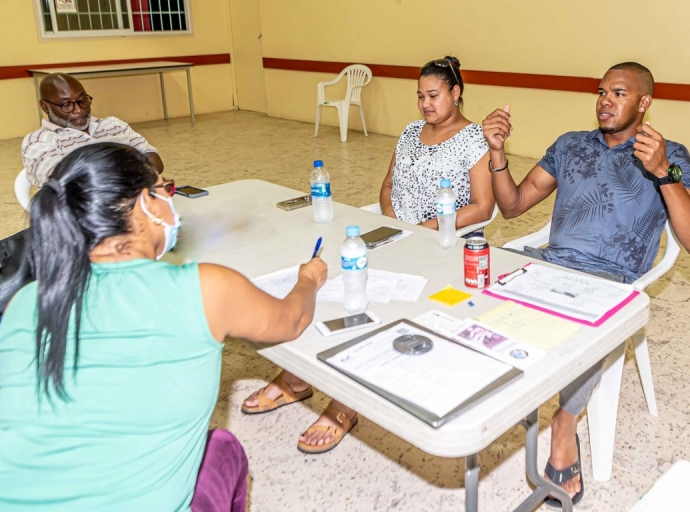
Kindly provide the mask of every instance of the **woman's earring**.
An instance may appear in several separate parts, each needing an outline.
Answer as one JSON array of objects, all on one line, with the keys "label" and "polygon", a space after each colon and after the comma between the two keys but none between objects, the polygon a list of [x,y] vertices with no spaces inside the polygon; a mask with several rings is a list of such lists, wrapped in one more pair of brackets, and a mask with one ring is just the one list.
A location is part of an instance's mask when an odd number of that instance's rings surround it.
[{"label": "woman's earring", "polygon": [[454,104],[456,107],[459,106],[459,102],[457,101],[455,101]]}]

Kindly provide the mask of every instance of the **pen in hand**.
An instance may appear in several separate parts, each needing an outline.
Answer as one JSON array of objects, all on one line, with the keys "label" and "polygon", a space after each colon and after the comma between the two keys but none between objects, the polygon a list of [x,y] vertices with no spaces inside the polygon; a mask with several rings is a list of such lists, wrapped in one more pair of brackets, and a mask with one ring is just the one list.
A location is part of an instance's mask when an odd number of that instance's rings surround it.
[{"label": "pen in hand", "polygon": [[316,257],[321,246],[322,242],[322,237],[319,237],[317,241],[313,252],[312,259]]}]

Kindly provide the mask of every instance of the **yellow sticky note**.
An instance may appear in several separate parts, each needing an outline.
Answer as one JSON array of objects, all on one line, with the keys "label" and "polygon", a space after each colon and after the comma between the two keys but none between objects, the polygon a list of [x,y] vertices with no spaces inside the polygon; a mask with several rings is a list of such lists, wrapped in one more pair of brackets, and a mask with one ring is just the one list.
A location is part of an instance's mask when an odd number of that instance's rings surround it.
[{"label": "yellow sticky note", "polygon": [[448,306],[454,306],[463,301],[469,299],[471,295],[456,289],[449,284],[440,291],[428,297],[430,299],[441,303]]}]

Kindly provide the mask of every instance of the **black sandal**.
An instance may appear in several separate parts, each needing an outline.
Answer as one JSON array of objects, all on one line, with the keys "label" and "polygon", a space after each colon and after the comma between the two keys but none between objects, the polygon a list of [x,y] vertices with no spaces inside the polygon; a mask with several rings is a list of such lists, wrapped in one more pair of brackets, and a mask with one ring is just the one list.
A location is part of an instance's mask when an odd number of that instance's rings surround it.
[{"label": "black sandal", "polygon": [[[576,440],[578,452],[578,458],[577,462],[569,467],[562,470],[556,470],[548,460],[545,470],[545,474],[551,481],[560,486],[564,483],[579,475],[581,489],[572,498],[572,503],[574,507],[582,498],[584,493],[584,483],[581,469],[580,446],[578,435],[576,433]],[[548,497],[543,502],[550,508],[561,510],[563,505],[560,500]]]}]

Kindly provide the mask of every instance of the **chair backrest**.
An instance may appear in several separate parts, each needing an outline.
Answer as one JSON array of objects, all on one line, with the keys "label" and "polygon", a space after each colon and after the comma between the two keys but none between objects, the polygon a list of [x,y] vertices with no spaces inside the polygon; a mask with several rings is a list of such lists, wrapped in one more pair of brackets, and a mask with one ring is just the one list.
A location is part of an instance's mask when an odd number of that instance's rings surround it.
[{"label": "chair backrest", "polygon": [[28,211],[29,209],[31,184],[28,180],[26,170],[22,169],[16,177],[14,186],[15,190],[15,194],[18,201],[24,210]]},{"label": "chair backrest", "polygon": [[349,97],[351,102],[360,102],[362,88],[370,82],[372,77],[372,73],[371,69],[364,65],[356,64],[355,65],[351,65],[345,68],[342,73],[347,75],[347,94]]},{"label": "chair backrest", "polygon": [[486,226],[492,222],[496,217],[499,211],[499,207],[495,204],[491,217],[488,220],[470,225],[457,229],[456,232],[457,236],[460,237],[468,234],[478,230]]},{"label": "chair backrest", "polygon": [[[676,239],[669,221],[667,220],[665,224],[665,230],[667,237],[666,247],[662,259],[651,269],[631,284],[635,289],[642,290],[658,279],[669,270],[671,269],[680,252],[680,247]],[[535,247],[539,247],[549,242],[551,222],[549,221],[543,228],[536,232],[506,243],[503,247],[521,250],[526,246]]]}]

